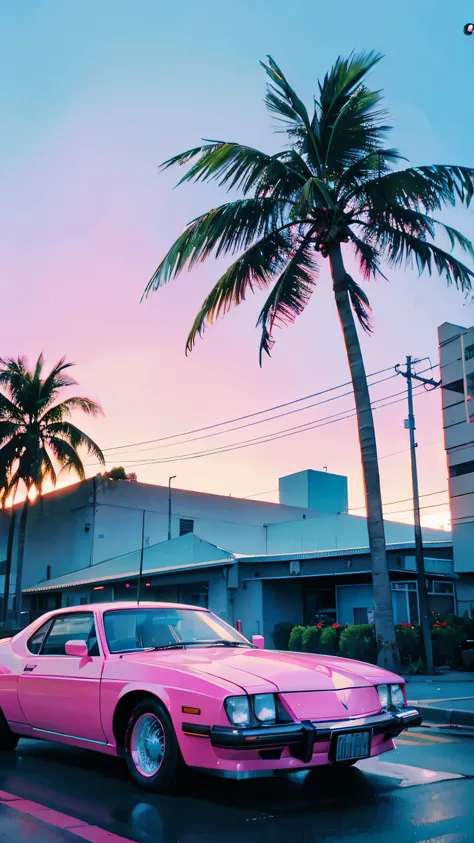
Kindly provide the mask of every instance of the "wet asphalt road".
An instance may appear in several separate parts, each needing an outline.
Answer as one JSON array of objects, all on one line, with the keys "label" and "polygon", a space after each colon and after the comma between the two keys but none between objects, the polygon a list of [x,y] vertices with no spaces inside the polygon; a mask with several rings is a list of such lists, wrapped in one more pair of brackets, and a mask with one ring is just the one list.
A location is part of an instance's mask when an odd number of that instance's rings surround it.
[{"label": "wet asphalt road", "polygon": [[[382,831],[385,843],[468,843],[474,840],[474,738],[435,730],[419,729],[402,736],[397,751],[345,771],[326,769],[287,778],[240,782],[224,781],[194,775],[181,796],[165,797],[143,793],[130,782],[121,763],[98,754],[47,743],[22,741],[14,754],[0,756],[0,790],[66,814],[78,823],[85,822],[97,829],[92,831],[79,826],[75,833],[58,829],[15,810],[5,802],[0,803],[0,843],[35,841],[62,843],[86,839],[108,843],[108,832],[141,843],[298,843],[379,843]],[[450,774],[460,778],[444,778]]]}]

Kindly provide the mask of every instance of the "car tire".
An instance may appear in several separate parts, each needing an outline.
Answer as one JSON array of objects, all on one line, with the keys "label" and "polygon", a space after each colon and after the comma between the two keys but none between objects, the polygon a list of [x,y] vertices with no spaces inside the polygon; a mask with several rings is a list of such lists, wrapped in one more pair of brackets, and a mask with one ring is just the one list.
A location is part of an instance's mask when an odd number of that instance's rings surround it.
[{"label": "car tire", "polygon": [[339,761],[335,764],[336,768],[348,768],[353,766],[357,764],[358,760],[357,759],[353,760]]},{"label": "car tire", "polygon": [[176,790],[184,781],[186,769],[173,725],[169,713],[159,700],[149,697],[139,702],[132,713],[127,728],[125,739],[125,757],[129,773],[135,782],[145,790],[164,793]]},{"label": "car tire", "polygon": [[19,741],[19,736],[14,734],[10,729],[1,709],[0,712],[0,752],[9,752],[14,751]]}]

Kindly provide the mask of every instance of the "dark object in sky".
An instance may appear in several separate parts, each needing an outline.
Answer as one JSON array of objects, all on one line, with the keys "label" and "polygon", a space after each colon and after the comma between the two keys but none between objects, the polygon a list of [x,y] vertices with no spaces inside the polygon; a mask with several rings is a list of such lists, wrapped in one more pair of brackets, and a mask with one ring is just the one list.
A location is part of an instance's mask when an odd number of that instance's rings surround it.
[{"label": "dark object in sky", "polygon": [[474,23],[471,22],[464,25],[464,34],[468,35],[472,35],[474,32]]}]

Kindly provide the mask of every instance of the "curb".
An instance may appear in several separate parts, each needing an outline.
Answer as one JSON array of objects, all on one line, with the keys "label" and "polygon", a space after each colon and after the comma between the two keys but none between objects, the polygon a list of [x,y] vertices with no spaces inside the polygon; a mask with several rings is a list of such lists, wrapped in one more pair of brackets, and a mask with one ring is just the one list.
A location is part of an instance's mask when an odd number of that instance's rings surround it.
[{"label": "curb", "polygon": [[414,704],[426,723],[441,724],[445,726],[455,726],[467,728],[474,730],[474,711],[455,709],[448,709],[425,706],[421,706]]}]

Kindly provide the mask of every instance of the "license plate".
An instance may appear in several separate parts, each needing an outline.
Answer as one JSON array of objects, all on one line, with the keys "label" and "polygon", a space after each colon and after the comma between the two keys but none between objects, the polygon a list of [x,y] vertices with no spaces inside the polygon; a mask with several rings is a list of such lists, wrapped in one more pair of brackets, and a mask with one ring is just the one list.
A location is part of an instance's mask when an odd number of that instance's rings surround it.
[{"label": "license plate", "polygon": [[341,734],[337,736],[336,751],[336,761],[346,761],[360,759],[370,757],[371,734],[370,730],[369,731],[357,732]]}]

